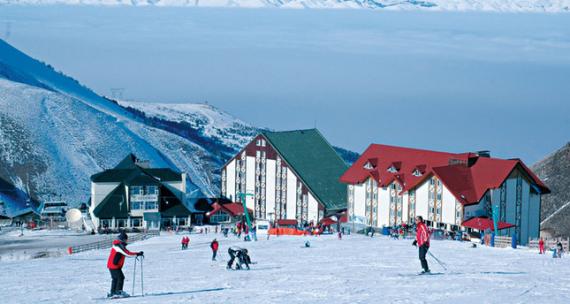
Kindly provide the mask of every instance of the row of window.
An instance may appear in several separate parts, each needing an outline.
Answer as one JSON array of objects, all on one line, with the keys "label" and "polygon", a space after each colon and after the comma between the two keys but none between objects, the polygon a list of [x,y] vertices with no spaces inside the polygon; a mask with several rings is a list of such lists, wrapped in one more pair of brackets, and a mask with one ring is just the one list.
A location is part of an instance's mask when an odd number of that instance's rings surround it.
[{"label": "row of window", "polygon": [[130,186],[130,194],[133,195],[158,195],[158,187],[156,186]]},{"label": "row of window", "polygon": [[158,209],[158,203],[155,201],[147,201],[145,202],[131,202],[131,210],[154,210]]}]

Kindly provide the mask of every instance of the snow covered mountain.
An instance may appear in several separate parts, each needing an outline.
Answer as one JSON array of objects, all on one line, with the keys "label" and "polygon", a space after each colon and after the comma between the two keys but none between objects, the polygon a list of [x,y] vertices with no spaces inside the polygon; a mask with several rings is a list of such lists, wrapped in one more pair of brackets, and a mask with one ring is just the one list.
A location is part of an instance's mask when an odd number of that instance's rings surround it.
[{"label": "snow covered mountain", "polygon": [[[62,199],[74,204],[86,202],[90,194],[89,175],[113,166],[129,153],[133,152],[142,159],[149,160],[152,166],[173,168],[188,173],[189,189],[194,189],[197,195],[215,195],[218,191],[218,170],[227,157],[256,132],[256,129],[210,106],[203,105],[171,106],[170,110],[159,119],[152,119],[97,94],[49,66],[22,53],[0,39],[0,177],[5,183],[15,185],[15,189],[5,189],[0,200],[11,202],[22,197],[20,192],[28,192],[38,200]],[[6,210],[9,214],[24,206],[20,198],[19,203],[9,203]],[[157,105],[154,112],[169,107]],[[173,114],[173,121],[168,121],[167,115]]]},{"label": "snow covered mountain", "polygon": [[[36,201],[65,200],[73,206],[87,201],[90,195],[90,175],[114,166],[128,154],[132,153],[158,167],[168,167],[188,174],[188,188],[196,196],[213,196],[219,193],[219,170],[223,164],[257,134],[259,129],[247,124],[216,108],[205,104],[161,104],[115,101],[98,95],[75,80],[32,58],[0,40],[0,201],[5,201],[8,215],[35,205]],[[354,152],[337,148],[340,155],[350,163],[359,156]]]},{"label": "snow covered mountain", "polygon": [[549,156],[533,165],[532,169],[544,182],[551,189],[552,193],[545,196],[542,201],[541,212],[541,229],[553,229],[556,235],[570,236],[570,202],[570,142],[569,142]]},{"label": "snow covered mountain", "polygon": [[354,9],[419,10],[444,11],[484,11],[507,12],[570,12],[570,0],[528,0],[524,1],[518,0],[0,0],[0,4],[14,4],[37,5],[57,4],[74,5],[99,5],[116,6],[120,5],[131,6],[173,6],[226,7],[269,8],[316,8],[339,9],[347,8]]}]

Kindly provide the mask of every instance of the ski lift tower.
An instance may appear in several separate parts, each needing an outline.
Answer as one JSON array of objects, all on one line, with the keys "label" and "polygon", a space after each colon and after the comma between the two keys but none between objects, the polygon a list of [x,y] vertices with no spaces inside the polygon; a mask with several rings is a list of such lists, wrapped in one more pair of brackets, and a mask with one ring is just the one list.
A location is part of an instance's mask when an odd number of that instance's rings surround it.
[{"label": "ski lift tower", "polygon": [[244,212],[246,218],[246,222],[248,229],[248,236],[250,239],[251,240],[252,239],[251,235],[252,231],[251,233],[252,228],[248,210],[246,204],[246,197],[249,196],[255,196],[255,195],[251,193],[246,193],[240,192],[236,195],[238,195],[242,204]]}]

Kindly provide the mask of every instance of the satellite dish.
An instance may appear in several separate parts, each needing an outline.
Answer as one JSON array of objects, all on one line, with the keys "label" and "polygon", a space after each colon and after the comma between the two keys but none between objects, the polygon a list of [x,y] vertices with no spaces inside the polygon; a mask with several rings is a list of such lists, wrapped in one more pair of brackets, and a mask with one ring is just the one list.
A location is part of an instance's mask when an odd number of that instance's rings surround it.
[{"label": "satellite dish", "polygon": [[68,210],[65,215],[67,223],[70,229],[82,230],[84,222],[82,212],[78,209],[74,208],[69,210]]}]

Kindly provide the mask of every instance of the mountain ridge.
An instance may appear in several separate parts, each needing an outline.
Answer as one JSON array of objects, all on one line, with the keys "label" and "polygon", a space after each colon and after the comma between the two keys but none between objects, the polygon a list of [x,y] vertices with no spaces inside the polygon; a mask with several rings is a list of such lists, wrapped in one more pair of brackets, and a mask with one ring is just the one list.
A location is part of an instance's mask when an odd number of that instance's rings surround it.
[{"label": "mountain ridge", "polygon": [[227,7],[260,8],[315,9],[363,9],[386,10],[414,10],[437,11],[472,11],[495,12],[570,12],[570,0],[530,0],[526,1],[510,0],[383,0],[195,0],[191,1],[187,0],[0,0],[0,4],[9,5],[70,5],[135,6],[180,7]]}]

